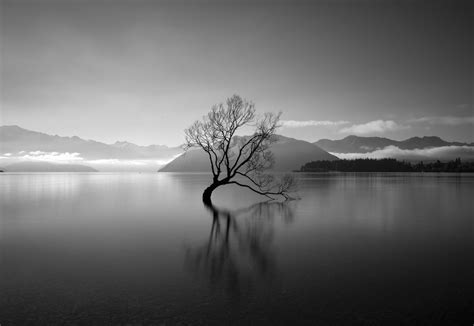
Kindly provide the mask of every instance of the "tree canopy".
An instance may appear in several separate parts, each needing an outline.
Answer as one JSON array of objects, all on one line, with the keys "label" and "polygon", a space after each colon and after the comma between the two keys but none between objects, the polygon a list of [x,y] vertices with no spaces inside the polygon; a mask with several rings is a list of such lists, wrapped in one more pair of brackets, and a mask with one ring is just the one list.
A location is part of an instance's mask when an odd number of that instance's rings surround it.
[{"label": "tree canopy", "polygon": [[[294,178],[290,175],[286,175],[279,178],[264,172],[272,168],[275,160],[269,146],[276,140],[275,133],[279,125],[280,113],[266,113],[257,116],[253,103],[243,99],[237,95],[233,95],[223,104],[214,105],[208,114],[185,130],[186,149],[195,147],[200,148],[207,154],[214,182],[204,191],[203,200],[209,201],[213,190],[222,185],[229,184],[235,184],[249,189],[259,194],[272,198],[272,196],[282,196],[286,199],[290,198],[289,193],[294,185]],[[238,136],[237,131],[245,126],[255,128],[250,136]]]}]

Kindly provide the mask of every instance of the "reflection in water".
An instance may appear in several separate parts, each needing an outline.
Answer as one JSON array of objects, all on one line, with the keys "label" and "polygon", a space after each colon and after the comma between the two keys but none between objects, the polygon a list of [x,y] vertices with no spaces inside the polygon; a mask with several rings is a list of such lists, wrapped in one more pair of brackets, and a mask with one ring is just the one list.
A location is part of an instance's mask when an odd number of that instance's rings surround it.
[{"label": "reflection in water", "polygon": [[[471,325],[474,314],[474,224],[473,213],[474,175],[436,174],[299,174],[301,201],[282,203],[267,202],[235,210],[256,197],[244,190],[231,187],[215,194],[216,202],[230,210],[203,206],[201,200],[202,189],[208,185],[209,175],[199,174],[7,174],[0,175],[0,324],[5,325],[214,325],[238,324],[281,325],[305,324],[310,325]],[[183,250],[183,243],[189,243],[189,250]]]},{"label": "reflection in water", "polygon": [[259,285],[271,283],[275,275],[276,264],[272,243],[274,228],[273,223],[275,219],[281,219],[287,223],[291,223],[294,218],[294,205],[290,202],[261,202],[242,209],[234,210],[229,210],[218,208],[212,204],[204,206],[211,212],[212,220],[210,232],[207,242],[195,248],[188,248],[186,255],[186,263],[193,272],[207,280],[212,290],[222,291],[232,299],[238,300],[244,292],[251,292],[257,289]]}]

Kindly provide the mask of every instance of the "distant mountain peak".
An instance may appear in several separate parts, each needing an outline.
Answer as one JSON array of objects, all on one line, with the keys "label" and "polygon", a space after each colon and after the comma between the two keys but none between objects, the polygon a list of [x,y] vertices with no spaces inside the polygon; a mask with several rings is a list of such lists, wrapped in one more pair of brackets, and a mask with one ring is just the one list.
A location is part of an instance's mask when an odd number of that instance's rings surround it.
[{"label": "distant mountain peak", "polygon": [[113,144],[112,145],[116,147],[120,147],[124,148],[122,147],[135,146],[139,146],[130,142],[124,141],[117,141]]},{"label": "distant mountain peak", "polygon": [[[429,140],[427,139],[435,140],[439,140],[444,141],[443,139],[437,136],[425,136],[421,137],[421,140],[422,139]],[[420,137],[412,137],[415,138],[420,138]]]},{"label": "distant mountain peak", "polygon": [[5,126],[0,126],[0,131],[9,133],[14,132],[16,133],[21,132],[32,132],[28,130],[20,127],[17,125],[3,125]]},{"label": "distant mountain peak", "polygon": [[0,126],[1,128],[12,129],[25,130],[27,130],[20,127],[17,125],[3,125],[5,126]]},{"label": "distant mountain peak", "polygon": [[364,139],[362,140],[369,139],[389,139],[387,138],[375,136],[365,136],[349,135],[342,139],[349,140],[359,140]]},{"label": "distant mountain peak", "polygon": [[[76,136],[71,137],[55,135],[50,135],[45,133],[28,130],[17,126],[0,126],[1,152],[6,153],[35,152],[39,151],[47,153],[55,152],[58,153],[78,153],[85,161],[90,160],[122,160],[126,161],[137,160],[148,160],[151,162],[167,161],[183,151],[181,147],[169,147],[162,145],[141,146],[125,141],[118,141],[113,144],[108,144],[92,140],[86,140]],[[14,159],[12,155],[10,161]]]}]

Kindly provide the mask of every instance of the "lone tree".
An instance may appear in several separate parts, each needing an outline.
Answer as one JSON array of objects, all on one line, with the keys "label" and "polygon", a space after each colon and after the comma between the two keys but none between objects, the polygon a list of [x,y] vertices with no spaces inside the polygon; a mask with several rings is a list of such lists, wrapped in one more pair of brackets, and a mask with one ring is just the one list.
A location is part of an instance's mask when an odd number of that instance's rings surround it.
[{"label": "lone tree", "polygon": [[[185,149],[196,147],[200,148],[207,154],[213,178],[210,186],[204,190],[202,199],[205,204],[210,204],[212,192],[217,188],[223,185],[232,184],[247,188],[258,194],[274,199],[278,196],[289,199],[289,193],[295,184],[294,179],[291,175],[284,175],[278,178],[264,172],[273,166],[274,158],[269,148],[272,142],[276,141],[275,133],[278,126],[280,114],[266,113],[258,117],[255,112],[254,104],[243,99],[237,94],[226,100],[226,105],[222,104],[214,105],[209,113],[201,120],[196,122],[185,131],[186,140]],[[251,136],[237,136],[236,132],[244,126],[256,128]]]}]

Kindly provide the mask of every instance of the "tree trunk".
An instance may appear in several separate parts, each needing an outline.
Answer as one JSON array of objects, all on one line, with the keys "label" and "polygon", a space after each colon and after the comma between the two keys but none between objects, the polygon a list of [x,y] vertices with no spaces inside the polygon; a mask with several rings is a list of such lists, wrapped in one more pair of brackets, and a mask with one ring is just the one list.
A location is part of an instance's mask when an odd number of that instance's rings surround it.
[{"label": "tree trunk", "polygon": [[205,205],[212,206],[211,196],[213,191],[219,186],[222,185],[219,183],[214,183],[204,190],[202,197],[203,202]]}]

